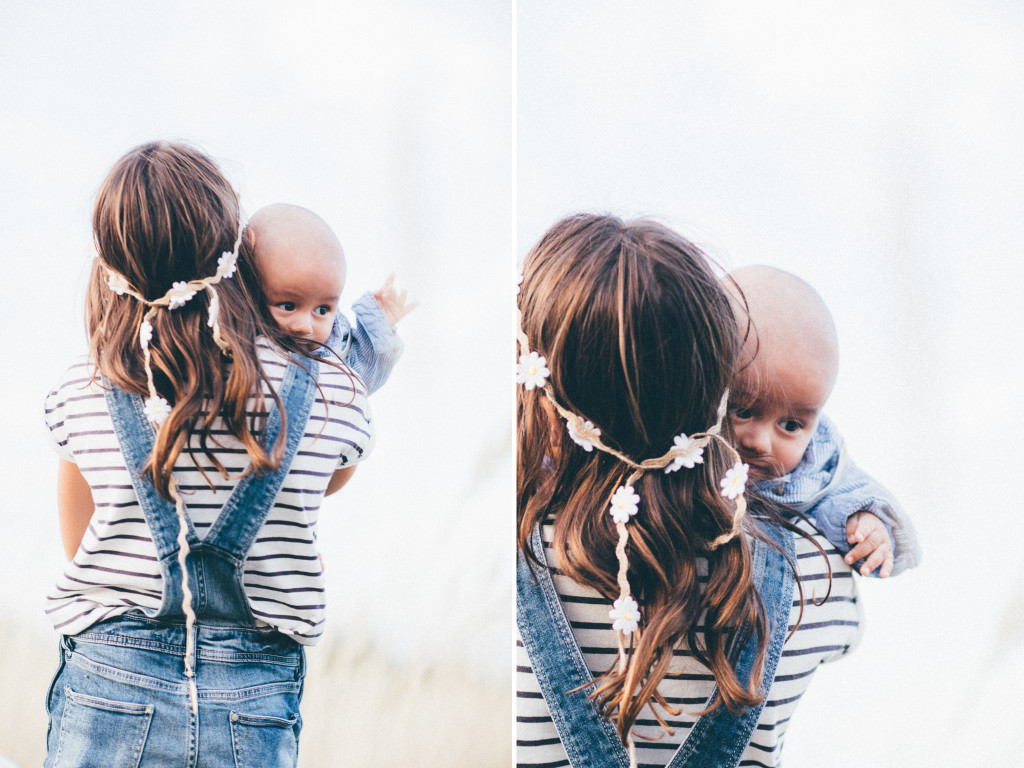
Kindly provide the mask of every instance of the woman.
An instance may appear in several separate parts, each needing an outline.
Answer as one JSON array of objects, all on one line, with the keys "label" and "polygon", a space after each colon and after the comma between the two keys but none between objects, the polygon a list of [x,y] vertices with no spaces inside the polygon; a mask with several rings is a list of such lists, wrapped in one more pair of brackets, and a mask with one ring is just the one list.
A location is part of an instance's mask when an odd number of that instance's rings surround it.
[{"label": "woman", "polygon": [[742,344],[730,304],[702,252],[678,235],[651,221],[624,222],[609,216],[576,215],[554,224],[528,256],[520,296],[518,572],[518,756],[520,765],[724,766],[777,764],[786,724],[817,665],[845,654],[860,635],[855,588],[841,557],[806,524],[790,525],[761,502],[747,515],[744,494],[746,467],[722,434],[728,385]]},{"label": "woman", "polygon": [[48,598],[48,615],[61,636],[59,664],[48,693],[47,768],[179,765],[280,767],[296,765],[306,647],[323,634],[325,589],[315,533],[320,500],[346,478],[372,447],[371,419],[362,383],[346,368],[315,360],[307,348],[261,318],[242,242],[245,236],[236,193],[210,157],[187,145],[153,141],[130,150],[115,164],[97,195],[93,224],[97,250],[86,303],[91,355],[72,364],[45,404],[52,443],[62,458],[57,482],[61,530],[70,561]]}]

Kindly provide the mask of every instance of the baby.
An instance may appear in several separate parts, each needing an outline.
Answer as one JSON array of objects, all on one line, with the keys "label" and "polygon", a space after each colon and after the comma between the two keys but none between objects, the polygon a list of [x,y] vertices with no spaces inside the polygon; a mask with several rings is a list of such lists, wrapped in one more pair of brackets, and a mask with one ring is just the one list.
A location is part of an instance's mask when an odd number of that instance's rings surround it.
[{"label": "baby", "polygon": [[393,286],[394,274],[390,275],[378,291],[364,294],[353,306],[357,320],[354,330],[339,308],[339,300],[346,281],[346,261],[340,242],[328,224],[316,214],[302,207],[284,204],[273,204],[260,209],[250,219],[249,226],[254,236],[254,254],[263,291],[274,319],[281,328],[296,336],[326,345],[325,355],[333,352],[343,359],[364,382],[368,394],[374,392],[386,381],[402,350],[402,344],[394,329],[395,324],[418,304],[407,300],[406,291],[398,293]]},{"label": "baby", "polygon": [[803,280],[787,272],[766,265],[740,268],[730,275],[747,300],[748,311],[735,304],[741,329],[747,327],[747,311],[752,324],[744,354],[744,366],[731,387],[729,415],[737,446],[761,492],[807,515],[830,541],[843,552],[848,565],[862,561],[859,572],[887,577],[917,565],[921,554],[912,525],[889,492],[849,461],[841,436],[822,413],[838,373],[838,342],[832,317],[820,296]]}]

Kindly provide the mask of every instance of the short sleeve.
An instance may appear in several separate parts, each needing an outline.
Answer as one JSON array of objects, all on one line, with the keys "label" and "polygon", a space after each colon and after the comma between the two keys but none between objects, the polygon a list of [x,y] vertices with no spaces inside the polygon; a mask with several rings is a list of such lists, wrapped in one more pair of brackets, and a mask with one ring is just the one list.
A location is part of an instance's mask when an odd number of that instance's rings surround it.
[{"label": "short sleeve", "polygon": [[376,444],[376,431],[368,399],[362,394],[347,408],[341,417],[349,428],[343,443],[343,449],[336,467],[341,468],[357,465],[369,456]]},{"label": "short sleeve", "polygon": [[49,442],[60,458],[72,462],[77,462],[69,443],[69,431],[67,426],[68,404],[69,400],[80,394],[88,387],[89,381],[88,360],[83,357],[66,371],[57,385],[46,397],[44,403],[44,421]]},{"label": "short sleeve", "polygon": [[375,427],[365,387],[360,377],[344,363],[325,361],[319,366],[317,399],[309,419],[315,426],[306,432],[317,444],[316,450],[321,456],[328,452],[337,457],[336,468],[352,466],[364,460],[372,451],[375,441]]}]

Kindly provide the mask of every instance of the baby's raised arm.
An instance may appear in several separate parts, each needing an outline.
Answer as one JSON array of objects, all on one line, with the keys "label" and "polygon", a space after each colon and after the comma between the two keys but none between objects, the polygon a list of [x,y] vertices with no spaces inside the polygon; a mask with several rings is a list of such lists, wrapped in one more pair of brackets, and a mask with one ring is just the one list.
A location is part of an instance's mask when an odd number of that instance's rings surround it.
[{"label": "baby's raised arm", "polygon": [[343,312],[339,309],[331,334],[326,343],[327,347],[344,360],[363,380],[368,394],[372,394],[386,382],[403,349],[403,345],[394,328],[396,323],[418,305],[417,301],[409,301],[406,290],[399,292],[393,287],[394,277],[393,272],[376,292],[366,292],[353,306],[356,317],[355,326],[351,325]]},{"label": "baby's raised arm", "polygon": [[398,321],[411,312],[420,302],[408,300],[407,291],[403,289],[400,293],[393,287],[395,273],[391,273],[383,284],[378,290],[373,292],[373,296],[377,301],[389,325],[394,328]]},{"label": "baby's raised arm", "polygon": [[846,561],[852,565],[865,558],[859,570],[873,575],[894,576],[917,565],[920,559],[920,548],[913,525],[892,493],[850,460],[843,439],[827,416],[822,416],[800,465],[788,476],[758,483],[762,493],[808,516],[819,530],[837,549],[846,554]]},{"label": "baby's raised arm", "polygon": [[865,557],[869,558],[860,568],[861,573],[883,576],[896,575],[919,564],[920,547],[912,524],[891,492],[846,458],[845,449],[841,447],[834,477],[827,490],[807,512],[824,535],[842,551],[849,550],[845,561],[853,565]]}]

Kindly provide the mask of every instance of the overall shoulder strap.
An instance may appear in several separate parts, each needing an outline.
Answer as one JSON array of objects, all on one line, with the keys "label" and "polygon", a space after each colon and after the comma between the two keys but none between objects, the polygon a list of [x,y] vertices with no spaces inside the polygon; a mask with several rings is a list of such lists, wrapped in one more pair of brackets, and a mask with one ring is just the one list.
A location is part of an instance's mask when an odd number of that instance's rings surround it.
[{"label": "overall shoulder strap", "polygon": [[[600,715],[587,696],[594,681],[576,642],[546,565],[532,571],[520,550],[517,569],[517,623],[534,672],[572,767],[629,766],[628,754],[611,722]],[[767,527],[767,532],[780,545],[778,549],[755,540],[752,544],[754,553],[754,580],[765,607],[770,630],[761,693],[767,695],[775,676],[787,632],[795,579],[786,555],[795,562],[792,533]],[[765,702],[734,715],[723,705],[698,720],[684,742],[668,764],[669,768],[735,768],[749,742]],[[757,655],[757,636],[751,638],[738,655],[736,671],[741,680],[748,680]],[[530,541],[543,565],[543,543],[537,527]],[[708,699],[707,706],[714,698],[717,688]]]},{"label": "overall shoulder strap", "polygon": [[[772,685],[787,633],[795,580],[790,562],[795,563],[795,551],[792,532],[764,525],[763,530],[777,542],[778,548],[752,539],[754,558],[754,581],[765,608],[769,634],[760,693],[765,697],[760,704],[734,714],[724,704],[698,719],[686,740],[669,764],[667,768],[735,768],[750,740],[765,704],[767,695]],[[748,681],[757,655],[758,638],[754,635],[738,655],[736,670],[738,679]],[[708,701],[709,706],[717,693],[717,686]]]},{"label": "overall shoulder strap", "polygon": [[606,766],[629,767],[629,756],[611,722],[599,714],[588,696],[594,682],[565,615],[544,559],[544,549],[539,527],[535,527],[531,541],[533,549],[542,565],[531,570],[522,551],[518,552],[517,579],[517,623],[536,678],[569,759],[572,768],[596,768]]},{"label": "overall shoulder strap", "polygon": [[[204,540],[205,545],[218,548],[239,558],[244,558],[268,515],[288,473],[304,432],[316,393],[319,362],[303,358],[301,365],[293,358],[287,368],[278,392],[286,414],[285,425],[286,432],[281,460],[277,468],[260,474],[251,471],[240,480]],[[282,412],[272,404],[263,430],[262,443],[266,450],[270,450],[282,428]]]},{"label": "overall shoulder strap", "polygon": [[[178,523],[174,504],[159,495],[151,479],[144,469],[153,448],[155,435],[152,425],[145,416],[143,400],[139,395],[126,392],[109,381],[103,380],[105,400],[131,481],[155,546],[161,561],[177,550]],[[190,546],[199,543],[190,519],[187,533]]]}]

